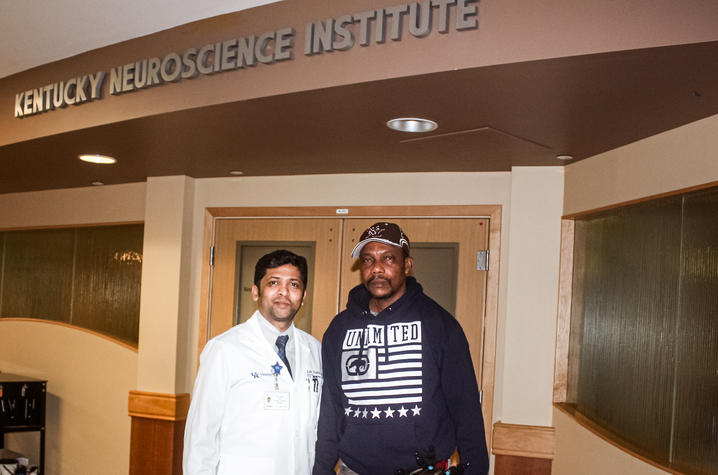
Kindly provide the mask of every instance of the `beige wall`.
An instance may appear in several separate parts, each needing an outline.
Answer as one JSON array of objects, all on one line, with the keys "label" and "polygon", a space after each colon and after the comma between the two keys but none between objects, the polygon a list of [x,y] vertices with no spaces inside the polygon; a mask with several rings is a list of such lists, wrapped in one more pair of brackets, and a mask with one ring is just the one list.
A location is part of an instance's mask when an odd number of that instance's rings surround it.
[{"label": "beige wall", "polygon": [[[129,467],[130,418],[127,413],[127,394],[136,384],[137,352],[122,345],[82,330],[45,322],[0,320],[0,371],[47,380],[46,451],[46,474],[87,474],[94,473],[127,475]],[[29,456],[32,464],[38,464],[39,433],[21,433],[7,435],[7,448]]]},{"label": "beige wall", "polygon": [[497,371],[497,386],[502,388],[503,397],[497,400],[496,412],[503,423],[551,426],[553,371],[558,282],[559,247],[563,190],[563,167],[521,167],[512,170],[511,205],[508,233],[508,265],[502,267],[502,273],[507,275],[507,301],[506,316],[500,323],[498,358],[501,363],[501,371]]},{"label": "beige wall", "polygon": [[[136,352],[102,337],[80,330],[42,322],[0,320],[0,370],[48,380],[46,471],[52,474],[98,473],[127,474],[129,466],[130,419],[127,412],[128,391],[136,388],[138,356]],[[146,183],[132,184],[0,195],[0,229],[52,226],[61,226],[144,221]],[[8,435],[8,447],[35,454],[38,445],[35,433]]]},{"label": "beige wall", "polygon": [[707,118],[613,150],[567,166],[564,200],[564,214],[570,214],[698,185],[718,181],[718,115]]},{"label": "beige wall", "polygon": [[130,184],[18,193],[0,194],[0,229],[47,226],[66,226],[105,223],[143,222],[145,212],[145,183],[132,183]]},{"label": "beige wall", "polygon": [[194,197],[194,179],[183,176],[149,177],[147,183],[145,225],[144,232],[139,334],[139,361],[137,389],[143,391],[174,394],[186,392],[185,370],[187,350],[177,347],[183,345],[190,325],[187,306],[188,285],[190,281],[189,264],[191,245],[192,202]]},{"label": "beige wall", "polygon": [[556,429],[556,440],[557,446],[552,468],[552,475],[604,475],[608,474],[619,475],[663,475],[667,473],[632,456],[610,444],[582,427],[572,418],[558,409],[553,409],[553,418]]},{"label": "beige wall", "polygon": [[[718,116],[713,116],[567,166],[565,172],[564,214],[570,214],[712,182],[718,181]],[[554,423],[557,435],[557,451],[554,463],[554,473],[559,475],[578,473],[592,474],[605,473],[647,474],[663,472],[627,455],[621,451],[589,433],[560,411],[554,411]]]}]

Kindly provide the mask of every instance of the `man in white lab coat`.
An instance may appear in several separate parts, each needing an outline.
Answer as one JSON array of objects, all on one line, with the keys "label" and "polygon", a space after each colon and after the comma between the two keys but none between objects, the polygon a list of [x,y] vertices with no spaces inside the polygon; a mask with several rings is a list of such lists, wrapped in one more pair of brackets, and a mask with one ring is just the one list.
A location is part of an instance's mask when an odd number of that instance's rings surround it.
[{"label": "man in white lab coat", "polygon": [[292,321],[306,294],[307,264],[304,258],[288,251],[278,250],[264,256],[256,264],[252,295],[259,308],[249,320],[210,340],[203,350],[185,430],[183,462],[184,475],[290,474],[309,475],[312,469],[322,382],[320,343],[312,336],[294,326]]}]

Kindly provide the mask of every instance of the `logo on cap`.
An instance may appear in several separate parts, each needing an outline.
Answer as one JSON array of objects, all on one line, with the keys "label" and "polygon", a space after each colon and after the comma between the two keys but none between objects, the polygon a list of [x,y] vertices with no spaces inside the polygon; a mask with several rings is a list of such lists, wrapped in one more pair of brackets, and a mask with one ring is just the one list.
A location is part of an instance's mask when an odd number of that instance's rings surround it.
[{"label": "logo on cap", "polygon": [[352,257],[358,258],[361,251],[366,244],[370,242],[378,242],[402,248],[408,257],[409,254],[410,244],[408,239],[399,226],[394,223],[381,222],[376,223],[365,230],[362,234],[359,242],[354,248],[352,252]]}]

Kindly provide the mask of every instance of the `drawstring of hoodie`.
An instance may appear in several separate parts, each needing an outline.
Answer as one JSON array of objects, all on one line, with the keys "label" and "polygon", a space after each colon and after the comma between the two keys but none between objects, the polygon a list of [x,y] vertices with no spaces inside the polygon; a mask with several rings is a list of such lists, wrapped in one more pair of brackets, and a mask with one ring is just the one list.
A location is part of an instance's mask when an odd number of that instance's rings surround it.
[{"label": "drawstring of hoodie", "polygon": [[373,315],[368,309],[364,313],[365,317],[364,322],[364,327],[362,328],[362,332],[360,336],[360,348],[358,357],[360,362],[364,360],[365,346],[365,336],[368,331],[368,323],[369,319],[373,317]]},{"label": "drawstring of hoodie", "polygon": [[[368,323],[378,316],[379,314],[374,315],[368,308],[370,307],[367,304],[367,310],[364,310],[362,313],[365,318],[364,321],[364,325],[360,338],[360,348],[358,356],[360,361],[363,361],[365,350],[365,337],[368,333]],[[388,306],[383,310],[378,313],[382,313],[386,311],[391,312],[392,310],[392,306]]]}]

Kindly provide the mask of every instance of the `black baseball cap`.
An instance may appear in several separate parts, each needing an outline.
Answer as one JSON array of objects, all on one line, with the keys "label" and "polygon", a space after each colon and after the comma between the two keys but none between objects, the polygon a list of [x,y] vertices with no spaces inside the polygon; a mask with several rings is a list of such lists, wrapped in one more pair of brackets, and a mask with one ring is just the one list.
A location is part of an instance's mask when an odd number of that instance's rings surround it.
[{"label": "black baseball cap", "polygon": [[384,222],[379,222],[366,229],[362,234],[358,243],[354,248],[351,254],[353,258],[358,258],[363,247],[370,242],[378,242],[402,248],[408,257],[410,246],[409,240],[399,226],[394,223]]}]

